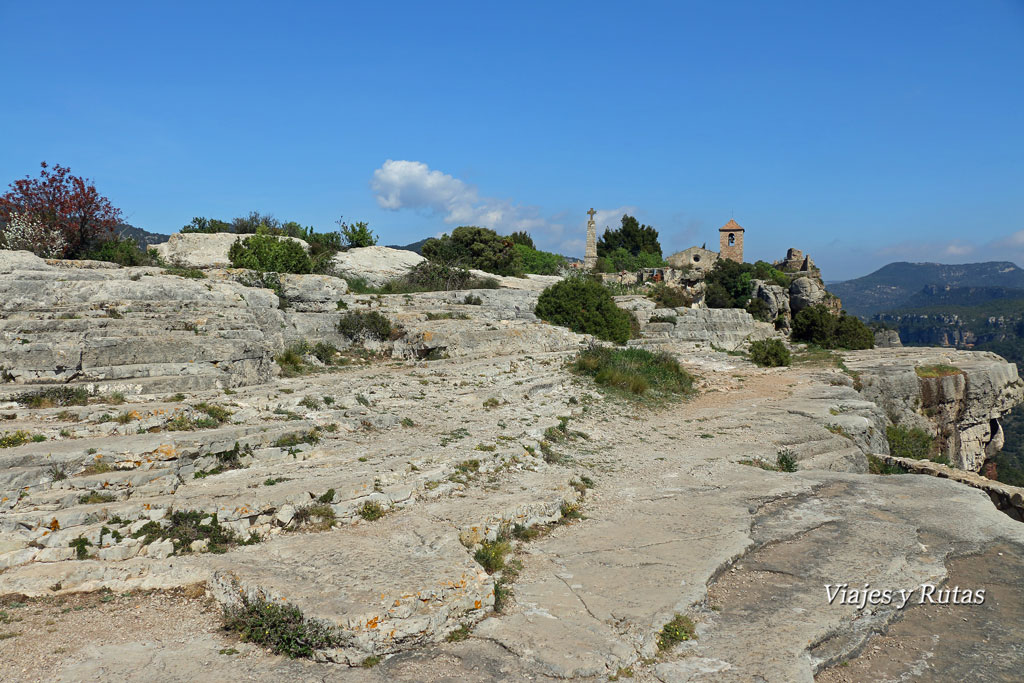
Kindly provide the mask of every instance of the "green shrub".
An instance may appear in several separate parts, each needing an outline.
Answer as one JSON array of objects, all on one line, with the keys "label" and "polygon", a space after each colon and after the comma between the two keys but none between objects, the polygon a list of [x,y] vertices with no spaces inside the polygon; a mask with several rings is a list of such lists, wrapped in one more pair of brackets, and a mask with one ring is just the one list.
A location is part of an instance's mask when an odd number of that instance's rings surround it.
[{"label": "green shrub", "polygon": [[510,238],[501,236],[492,230],[474,226],[461,226],[452,231],[450,236],[446,234],[439,238],[428,239],[422,246],[422,255],[431,261],[447,264],[456,264],[505,276],[521,276],[523,272],[523,263],[514,243]]},{"label": "green shrub", "polygon": [[225,629],[238,633],[241,640],[269,648],[276,654],[282,654],[291,658],[312,657],[315,651],[340,646],[343,641],[330,626],[320,622],[306,619],[298,608],[293,605],[270,603],[263,600],[251,599],[242,594],[238,604],[224,608]]},{"label": "green shrub", "polygon": [[763,300],[753,296],[748,302],[745,308],[747,312],[751,314],[756,320],[763,322],[771,322],[770,317],[770,309],[767,303]]},{"label": "green shrub", "polygon": [[791,355],[789,350],[781,340],[775,339],[761,340],[752,342],[750,346],[749,356],[752,362],[761,367],[772,367],[789,366],[791,363]]},{"label": "green shrub", "polygon": [[[141,538],[144,546],[159,540],[168,539],[172,541],[176,553],[191,553],[191,543],[198,540],[208,541],[207,552],[223,553],[230,547],[256,542],[259,538],[253,537],[245,541],[238,538],[234,532],[220,525],[216,514],[211,515],[201,510],[175,510],[166,518],[167,526],[157,522],[148,522],[132,535],[133,538]],[[207,519],[211,520],[203,523]]]},{"label": "green shrub", "polygon": [[387,317],[376,311],[352,311],[341,316],[337,325],[337,329],[340,334],[351,340],[365,340],[372,339],[382,341],[390,339],[395,330]]},{"label": "green shrub", "polygon": [[914,459],[931,459],[937,452],[937,445],[933,436],[920,427],[909,428],[897,425],[890,425],[885,429],[891,455],[898,457]]},{"label": "green shrub", "polygon": [[262,272],[289,273],[305,274],[312,272],[312,263],[302,244],[293,240],[267,234],[257,234],[237,241],[230,247],[228,256],[233,267],[249,269]]},{"label": "green shrub", "polygon": [[906,474],[908,470],[897,464],[891,464],[880,458],[869,453],[867,457],[869,468],[869,473],[874,474],[887,475]]},{"label": "green shrub", "polygon": [[933,364],[935,365],[915,366],[915,372],[919,378],[937,378],[956,375],[963,375],[964,371],[954,366],[943,364]]},{"label": "green shrub", "polygon": [[23,445],[33,440],[32,436],[29,432],[22,430],[18,430],[13,432],[5,432],[0,435],[0,448],[9,448]]},{"label": "green shrub", "polygon": [[874,347],[874,333],[858,318],[843,313],[838,317],[832,314],[824,305],[819,304],[801,310],[793,319],[792,340],[812,343],[827,349],[841,348],[846,349],[869,349]]},{"label": "green shrub", "polygon": [[676,614],[673,619],[666,624],[658,635],[656,641],[657,646],[659,650],[666,650],[680,642],[688,641],[697,637],[694,624],[691,619],[685,616]]},{"label": "green shrub", "polygon": [[515,248],[523,265],[523,272],[532,274],[549,275],[557,275],[568,266],[565,257],[554,253],[537,250],[531,246],[516,242]]},{"label": "green shrub", "polygon": [[498,282],[495,278],[474,276],[468,269],[448,263],[429,261],[423,261],[410,269],[405,275],[388,281],[378,287],[370,287],[363,279],[353,278],[348,280],[350,294],[401,294],[432,291],[447,291],[463,289],[498,289]]},{"label": "green shrub", "polygon": [[206,275],[205,272],[198,268],[178,266],[170,266],[165,268],[162,272],[165,275],[177,276],[192,279],[205,279]]},{"label": "green shrub", "polygon": [[767,322],[766,304],[764,309],[758,304],[750,302],[754,280],[761,280],[788,288],[791,278],[763,260],[752,264],[740,263],[724,258],[718,260],[706,277],[707,291],[704,302],[711,308],[746,308],[752,304],[751,314]]},{"label": "green shrub", "polygon": [[692,392],[694,377],[682,369],[674,357],[665,353],[654,354],[642,349],[612,349],[595,345],[580,353],[572,366],[574,371],[593,377],[596,383],[627,392],[633,395],[642,395],[650,391],[663,395],[685,395]]},{"label": "green shrub", "polygon": [[499,571],[505,567],[505,558],[512,550],[510,543],[506,540],[499,540],[493,541],[483,541],[480,548],[478,548],[474,555],[475,560],[489,574]]},{"label": "green shrub", "polygon": [[339,221],[341,235],[344,241],[346,248],[357,248],[373,246],[377,244],[377,237],[368,227],[367,222],[356,222],[350,225],[344,222]]},{"label": "green shrub", "polygon": [[137,242],[131,238],[114,237],[94,245],[79,258],[85,259],[110,262],[129,267],[154,265],[153,261],[147,251],[140,249]]},{"label": "green shrub", "polygon": [[777,452],[776,469],[781,472],[793,472],[797,471],[798,467],[796,459],[793,453],[788,449],[781,449]]},{"label": "green shrub", "polygon": [[65,407],[75,405],[87,405],[90,397],[88,390],[83,387],[59,386],[21,394],[16,399],[18,403],[29,408]]},{"label": "green shrub", "polygon": [[315,429],[306,432],[301,432],[284,435],[278,438],[272,445],[279,448],[287,448],[294,447],[300,444],[307,444],[314,445],[320,441],[320,433]]},{"label": "green shrub", "polygon": [[624,344],[630,337],[630,315],[616,306],[608,290],[590,278],[584,277],[569,277],[547,288],[539,296],[535,311],[538,317],[550,323],[567,327],[575,332],[594,335],[600,339]]},{"label": "green shrub", "polygon": [[674,325],[676,324],[678,320],[677,316],[671,315],[667,316],[655,315],[650,318],[649,321],[651,323],[670,323]]},{"label": "green shrub", "polygon": [[664,282],[653,285],[648,291],[647,296],[665,308],[673,308],[688,307],[692,305],[693,301],[692,297],[681,288],[667,285]]},{"label": "green shrub", "polygon": [[618,248],[599,258],[597,264],[597,272],[612,273],[625,271],[634,272],[646,268],[653,268],[666,267],[666,263],[660,254],[645,252],[641,252],[633,255],[623,248]]},{"label": "green shrub", "polygon": [[363,505],[358,508],[357,512],[361,518],[367,521],[375,521],[381,518],[386,514],[386,510],[378,503],[374,501],[366,501]]}]

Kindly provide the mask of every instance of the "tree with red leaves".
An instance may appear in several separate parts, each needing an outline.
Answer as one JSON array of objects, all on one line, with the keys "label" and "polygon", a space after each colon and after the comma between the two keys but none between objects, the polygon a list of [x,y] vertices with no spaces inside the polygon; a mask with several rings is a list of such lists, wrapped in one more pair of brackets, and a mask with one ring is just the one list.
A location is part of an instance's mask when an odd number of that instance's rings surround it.
[{"label": "tree with red leaves", "polygon": [[62,237],[63,257],[75,257],[93,245],[110,237],[121,220],[121,211],[97,191],[93,182],[70,174],[70,168],[55,165],[51,168],[43,161],[39,178],[34,179],[27,176],[10,184],[10,190],[0,197],[0,227],[7,227],[28,221],[55,236]]}]

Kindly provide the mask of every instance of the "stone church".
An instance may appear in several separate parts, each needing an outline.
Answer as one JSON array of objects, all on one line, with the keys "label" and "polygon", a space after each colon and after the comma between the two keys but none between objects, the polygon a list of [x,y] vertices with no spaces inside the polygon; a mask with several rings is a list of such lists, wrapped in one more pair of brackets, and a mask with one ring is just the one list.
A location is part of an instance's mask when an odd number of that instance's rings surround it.
[{"label": "stone church", "polygon": [[720,247],[719,253],[702,247],[692,247],[669,256],[666,260],[670,267],[682,270],[688,268],[693,271],[704,272],[709,271],[720,257],[743,263],[744,228],[732,219],[719,229]]}]

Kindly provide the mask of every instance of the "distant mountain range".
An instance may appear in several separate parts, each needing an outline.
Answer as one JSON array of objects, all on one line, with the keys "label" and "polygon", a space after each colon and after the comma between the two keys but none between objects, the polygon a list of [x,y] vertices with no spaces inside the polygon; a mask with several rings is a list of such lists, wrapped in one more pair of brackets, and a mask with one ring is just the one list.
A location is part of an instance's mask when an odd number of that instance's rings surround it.
[{"label": "distant mountain range", "polygon": [[[937,302],[930,298],[942,291],[953,288],[960,289],[954,296],[969,297],[961,288],[973,288],[979,295],[983,290],[988,299],[1001,298],[997,294],[1000,287],[1007,290],[1024,289],[1024,270],[1010,262],[992,262],[951,265],[944,264],[896,262],[889,264],[866,276],[852,280],[829,284],[828,289],[842,299],[843,308],[850,313],[866,318],[878,312],[899,308],[933,305]],[[933,294],[923,293],[926,288],[932,288]],[[1020,295],[1008,293],[1011,297]]]},{"label": "distant mountain range", "polygon": [[403,246],[395,245],[386,245],[390,248],[411,251],[416,253],[422,255],[422,245],[431,238],[426,238]]},{"label": "distant mountain range", "polygon": [[124,238],[132,238],[139,244],[140,248],[145,249],[150,246],[163,243],[169,241],[169,236],[157,233],[153,233],[126,223],[123,223],[117,226],[116,231],[118,236]]}]

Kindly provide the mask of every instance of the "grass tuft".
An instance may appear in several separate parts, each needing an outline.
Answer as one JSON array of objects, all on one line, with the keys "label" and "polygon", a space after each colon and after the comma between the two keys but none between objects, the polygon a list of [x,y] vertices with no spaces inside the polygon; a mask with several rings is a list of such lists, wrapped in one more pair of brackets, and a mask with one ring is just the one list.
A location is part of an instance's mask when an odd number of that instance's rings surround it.
[{"label": "grass tuft", "polygon": [[641,397],[649,393],[660,396],[686,396],[693,392],[694,378],[679,365],[675,358],[666,353],[654,353],[641,349],[615,349],[594,345],[580,353],[572,365],[573,371],[591,376],[597,384],[622,392],[633,397]]}]

